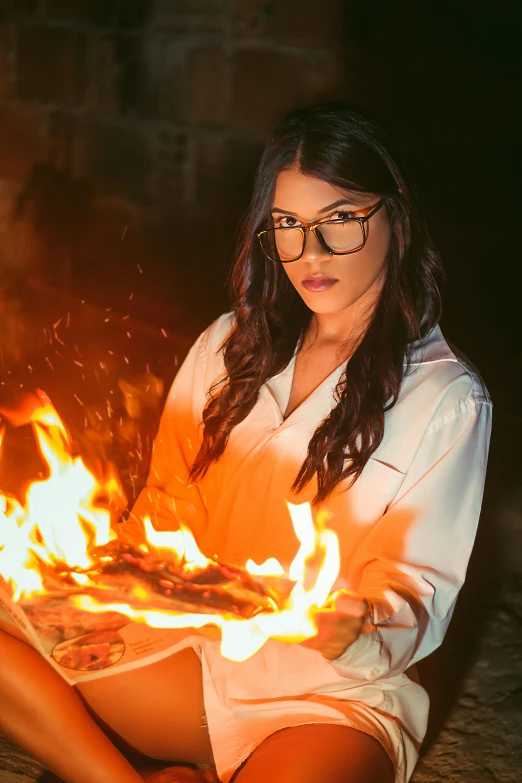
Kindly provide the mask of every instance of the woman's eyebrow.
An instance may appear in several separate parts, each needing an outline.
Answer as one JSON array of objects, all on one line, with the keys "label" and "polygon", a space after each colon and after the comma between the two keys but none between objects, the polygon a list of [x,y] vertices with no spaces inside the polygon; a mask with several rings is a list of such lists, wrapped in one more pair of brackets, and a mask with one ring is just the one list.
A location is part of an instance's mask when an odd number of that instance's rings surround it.
[{"label": "woman's eyebrow", "polygon": [[[325,207],[319,210],[318,209],[318,214],[323,214],[328,212],[337,207],[344,205],[350,205],[353,203],[347,199],[340,199]],[[272,209],[272,213],[279,213],[284,215],[288,215],[298,217],[297,214],[287,210],[283,210],[279,208],[275,207]]]}]

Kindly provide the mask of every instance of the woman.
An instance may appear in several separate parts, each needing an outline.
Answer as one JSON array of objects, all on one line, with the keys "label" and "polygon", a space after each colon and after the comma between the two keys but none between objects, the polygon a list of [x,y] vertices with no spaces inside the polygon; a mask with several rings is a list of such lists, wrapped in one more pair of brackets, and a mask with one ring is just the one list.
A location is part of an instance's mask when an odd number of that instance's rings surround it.
[{"label": "woman", "polygon": [[0,720],[0,731],[27,749],[69,783],[131,783],[139,778],[106,734],[154,758],[214,765],[223,782],[374,783],[406,783],[411,776],[426,728],[429,699],[417,679],[414,664],[441,644],[465,575],[480,512],[491,427],[491,401],[476,371],[448,347],[439,328],[441,263],[387,136],[374,121],[344,103],[327,103],[290,113],[273,133],[263,153],[232,276],[233,310],[217,319],[196,341],[174,381],[161,421],[148,482],[126,527],[129,538],[139,533],[141,516],[150,514],[157,529],[171,529],[184,519],[207,555],[238,564],[274,556],[287,567],[299,547],[285,502],[306,503],[329,512],[328,524],[338,535],[342,567],[335,587],[348,587],[359,596],[318,617],[318,636],[300,645],[272,640],[243,664],[221,657],[218,640],[201,635],[200,642],[145,668],[78,686],[82,701],[25,645],[3,633],[0,695],[8,706]]}]

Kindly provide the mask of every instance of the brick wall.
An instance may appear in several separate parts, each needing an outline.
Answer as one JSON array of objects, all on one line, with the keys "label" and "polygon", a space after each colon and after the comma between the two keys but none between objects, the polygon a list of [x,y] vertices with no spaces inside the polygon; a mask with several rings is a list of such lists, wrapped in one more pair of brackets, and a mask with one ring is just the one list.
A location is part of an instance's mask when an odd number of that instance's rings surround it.
[{"label": "brick wall", "polygon": [[[247,202],[254,172],[267,129],[295,104],[342,93],[344,65],[341,55],[340,0],[325,0],[318,15],[314,2],[301,2],[297,14],[295,3],[228,0],[0,0],[0,235],[15,198],[31,177],[35,164],[49,166],[64,176],[63,187],[73,190],[82,178],[92,190],[96,216],[84,222],[86,227],[72,251],[78,289],[83,269],[92,267],[97,273],[115,272],[100,288],[117,297],[115,281],[126,267],[119,241],[124,231],[132,256],[145,257],[149,269],[173,289],[192,286],[186,258],[206,268],[207,285],[193,296],[191,306],[203,322],[223,308],[225,267],[229,260],[234,228]],[[50,276],[61,285],[74,288],[75,276],[57,271]],[[209,221],[202,232],[201,219]]]},{"label": "brick wall", "polygon": [[[519,247],[479,215],[480,207],[502,208],[506,222],[516,221],[521,198],[519,140],[522,129],[520,94],[522,8],[512,0],[489,4],[468,0],[420,3],[416,0],[322,0],[169,0],[0,0],[0,232],[10,204],[37,164],[47,164],[73,181],[84,178],[91,189],[99,220],[89,231],[75,257],[91,243],[98,268],[118,267],[120,239],[127,225],[127,241],[138,232],[144,237],[138,252],[165,281],[174,269],[176,287],[204,268],[208,283],[192,301],[205,323],[223,307],[224,270],[230,256],[233,230],[246,205],[254,171],[267,130],[288,108],[320,98],[341,97],[357,102],[375,112],[398,135],[437,232],[450,272],[447,319],[471,347],[499,341],[475,330],[493,292],[498,300],[512,297],[499,273],[484,286],[476,270],[487,269],[493,251],[497,270],[510,275],[509,262]],[[506,333],[515,331],[516,302],[509,301],[500,314]]]},{"label": "brick wall", "polygon": [[[502,0],[494,8],[467,0],[430,7],[408,0],[379,0],[366,4],[348,0],[301,1],[277,0],[0,0],[0,180],[23,181],[37,161],[50,163],[74,176],[86,176],[97,192],[131,202],[147,212],[167,218],[187,205],[222,206],[243,207],[250,179],[266,131],[288,108],[319,98],[337,96],[355,100],[371,108],[400,131],[407,147],[425,159],[432,139],[437,141],[436,166],[463,141],[458,129],[476,117],[483,94],[493,104],[481,123],[493,129],[493,115],[519,83],[521,13],[518,4]],[[419,163],[421,177],[429,171],[429,163]]]},{"label": "brick wall", "polygon": [[268,127],[295,103],[335,93],[342,83],[342,64],[338,55],[340,2],[332,0],[322,4],[320,15],[314,3],[291,3],[221,0],[49,0],[20,2],[15,0],[0,5],[0,121],[0,179],[23,181],[35,163],[48,162],[76,176],[85,176],[98,192],[127,200],[154,214],[168,215],[196,201],[204,203],[238,181],[243,201],[245,188],[243,168],[251,170]]}]

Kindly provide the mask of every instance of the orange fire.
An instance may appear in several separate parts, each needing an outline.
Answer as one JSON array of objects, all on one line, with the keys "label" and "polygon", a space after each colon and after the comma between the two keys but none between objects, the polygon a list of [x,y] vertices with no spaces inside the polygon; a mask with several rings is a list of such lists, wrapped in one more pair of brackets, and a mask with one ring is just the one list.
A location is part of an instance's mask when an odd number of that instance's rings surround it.
[{"label": "orange fire", "polygon": [[[89,612],[118,612],[133,620],[158,628],[199,628],[212,623],[221,630],[221,653],[232,660],[241,661],[253,655],[270,637],[294,643],[302,641],[318,633],[314,618],[318,611],[333,606],[340,591],[331,593],[340,565],[338,541],[335,533],[324,526],[326,513],[319,514],[314,524],[309,504],[288,505],[295,531],[301,545],[284,581],[292,589],[281,589],[273,611],[260,611],[248,619],[230,615],[173,611],[153,608],[152,595],[141,585],[134,587],[135,604],[98,602],[92,595],[81,594],[92,584],[86,571],[95,564],[91,550],[117,538],[107,500],[121,495],[121,487],[115,473],[102,481],[94,476],[79,456],[75,456],[70,435],[48,398],[41,393],[41,404],[31,412],[29,418],[40,453],[48,469],[48,476],[29,485],[23,502],[9,494],[0,494],[0,574],[11,588],[14,600],[26,600],[48,594],[48,576],[52,573],[55,584],[62,574],[75,589],[71,600],[76,608]],[[143,519],[145,535],[140,550],[164,558],[166,551],[174,562],[182,563],[186,572],[217,564],[200,551],[190,531],[182,525],[175,532],[159,532],[154,529],[149,519]],[[277,587],[285,570],[274,557],[259,566],[249,559],[246,568],[249,573]]]}]

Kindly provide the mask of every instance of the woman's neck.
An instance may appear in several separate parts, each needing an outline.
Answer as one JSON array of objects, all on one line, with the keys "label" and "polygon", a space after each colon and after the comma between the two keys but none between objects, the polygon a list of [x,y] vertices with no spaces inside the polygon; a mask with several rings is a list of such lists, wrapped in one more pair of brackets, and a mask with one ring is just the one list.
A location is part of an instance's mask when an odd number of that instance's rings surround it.
[{"label": "woman's neck", "polygon": [[348,346],[356,347],[363,339],[379,300],[384,282],[384,276],[380,275],[374,282],[357,300],[345,308],[336,312],[328,313],[313,313],[307,331],[307,342],[317,347],[331,348],[335,347]]},{"label": "woman's neck", "polygon": [[377,302],[374,296],[370,299],[362,297],[346,309],[333,313],[314,313],[311,318],[304,342],[309,348],[347,351],[351,354],[361,342],[368,327]]}]

